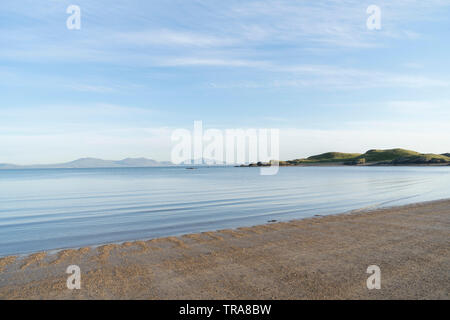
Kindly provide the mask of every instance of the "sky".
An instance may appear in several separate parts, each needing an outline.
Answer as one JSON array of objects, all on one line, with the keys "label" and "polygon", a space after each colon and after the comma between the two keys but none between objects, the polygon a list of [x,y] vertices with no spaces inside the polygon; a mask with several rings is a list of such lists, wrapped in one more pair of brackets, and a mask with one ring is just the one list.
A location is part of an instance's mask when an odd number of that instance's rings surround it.
[{"label": "sky", "polygon": [[[0,9],[0,162],[21,164],[62,162],[84,157],[119,159],[130,157],[143,157],[170,161],[172,131],[183,128],[192,130],[194,121],[201,120],[205,129],[276,128],[280,130],[280,159],[299,158],[327,151],[364,152],[368,150],[400,147],[425,152],[442,153],[450,151],[450,0],[344,0],[228,1],[204,0],[107,0],[90,1],[86,0],[1,0]],[[377,5],[381,11],[381,30],[371,30],[366,25],[369,5]],[[67,29],[66,22],[70,15],[66,11],[70,4],[81,8],[81,29]]]}]

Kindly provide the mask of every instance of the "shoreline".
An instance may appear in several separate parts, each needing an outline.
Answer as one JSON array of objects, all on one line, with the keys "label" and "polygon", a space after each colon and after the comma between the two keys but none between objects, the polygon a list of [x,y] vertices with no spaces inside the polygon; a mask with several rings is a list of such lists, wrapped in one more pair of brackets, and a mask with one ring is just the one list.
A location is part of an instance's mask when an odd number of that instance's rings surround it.
[{"label": "shoreline", "polygon": [[[418,164],[391,164],[374,162],[370,163],[362,164],[346,164],[342,162],[325,162],[321,163],[320,162],[316,163],[311,163],[291,164],[285,165],[287,164],[279,164],[278,167],[443,167],[450,166],[450,163],[440,163]],[[269,167],[271,166],[265,165],[258,166],[256,165],[237,165],[233,167],[242,168],[254,168]]]},{"label": "shoreline", "polygon": [[129,240],[112,241],[88,245],[80,246],[56,248],[45,250],[33,251],[25,253],[16,253],[5,255],[0,255],[0,275],[1,273],[2,259],[9,259],[13,258],[18,259],[25,259],[30,256],[44,253],[49,256],[57,256],[61,251],[76,250],[94,250],[101,247],[110,245],[115,246],[121,246],[124,244],[128,245],[130,244],[146,242],[156,240],[163,240],[169,238],[173,238],[184,237],[192,235],[198,235],[208,233],[215,233],[235,231],[242,229],[255,228],[263,226],[295,222],[310,219],[324,218],[330,216],[336,216],[357,214],[364,213],[368,213],[381,210],[401,208],[411,206],[424,205],[436,203],[443,201],[450,201],[449,197],[444,199],[432,200],[428,201],[416,202],[404,205],[396,205],[380,207],[375,205],[368,206],[332,214],[319,214],[308,217],[292,219],[287,221],[269,220],[265,223],[247,226],[238,226],[233,228],[209,230],[200,232],[192,232],[153,238],[144,238]]},{"label": "shoreline", "polygon": [[434,200],[427,201],[415,202],[404,205],[400,205],[384,206],[380,207],[376,205],[372,205],[337,213],[329,214],[318,214],[308,217],[294,219],[285,221],[269,220],[266,223],[228,228],[224,229],[215,229],[198,232],[192,232],[184,233],[152,238],[142,238],[129,240],[111,241],[87,245],[70,247],[55,248],[44,250],[25,252],[27,253],[16,253],[4,255],[0,255],[0,275],[1,271],[2,260],[11,258],[20,259],[24,259],[32,255],[40,254],[44,253],[49,256],[57,256],[61,251],[87,249],[94,250],[100,247],[111,245],[116,246],[120,246],[124,244],[146,242],[154,240],[161,240],[169,238],[174,238],[207,233],[222,232],[222,231],[226,232],[249,228],[253,228],[281,223],[288,223],[305,220],[306,219],[312,219],[321,218],[329,216],[336,216],[353,214],[366,213],[386,209],[392,209],[425,204],[432,204],[436,202],[446,201],[450,201],[450,198]]},{"label": "shoreline", "polygon": [[[336,214],[234,229],[229,229],[141,241],[133,241],[71,249],[53,250],[25,255],[0,257],[0,299],[211,299],[274,299],[407,298],[428,298],[447,299],[450,288],[448,277],[449,265],[448,232],[450,220],[450,199],[440,200],[379,209],[365,209]],[[367,276],[364,268],[376,262],[380,264],[389,294],[385,296],[383,290],[368,291],[364,284]],[[67,276],[64,269],[71,264],[79,265],[82,271],[82,289],[72,291],[65,288]],[[404,267],[414,261],[422,262],[418,267],[401,271],[395,267],[394,262]],[[408,287],[408,282],[393,275],[400,273],[412,283],[415,291]],[[403,287],[404,291],[392,290],[397,286]],[[433,275],[430,280],[423,275]]]},{"label": "shoreline", "polygon": [[[0,167],[0,171],[7,171],[40,170],[83,170],[106,169],[135,169],[158,168],[172,168],[189,169],[189,167],[198,168],[208,168],[213,167],[222,168],[226,167],[231,168],[250,168],[271,167],[268,165],[260,165],[262,166],[247,164],[198,164],[200,165],[192,164],[190,165],[172,165],[150,166],[129,166],[95,167],[29,167],[25,166],[21,167]],[[450,163],[416,163],[394,164],[375,162],[369,162],[365,164],[346,164],[343,162],[310,162],[312,163],[290,164],[279,164],[278,167],[354,167],[443,167],[450,166]]]}]

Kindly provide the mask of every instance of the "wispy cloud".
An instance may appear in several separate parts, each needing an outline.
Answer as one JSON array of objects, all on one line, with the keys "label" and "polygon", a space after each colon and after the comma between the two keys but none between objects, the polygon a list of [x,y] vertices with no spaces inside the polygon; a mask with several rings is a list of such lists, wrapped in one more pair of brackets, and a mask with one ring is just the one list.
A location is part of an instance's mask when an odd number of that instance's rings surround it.
[{"label": "wispy cloud", "polygon": [[172,30],[163,29],[161,30],[154,30],[134,32],[126,32],[118,33],[112,36],[112,39],[119,41],[123,44],[131,44],[139,46],[183,46],[206,47],[222,47],[236,44],[236,39],[228,39],[216,36],[187,32],[183,32]]},{"label": "wispy cloud", "polygon": [[66,85],[67,88],[75,91],[90,92],[104,93],[113,92],[114,90],[114,88],[105,86],[94,85],[78,84],[69,84],[71,85]]},{"label": "wispy cloud", "polygon": [[270,66],[269,64],[263,61],[243,60],[239,59],[215,58],[193,57],[176,57],[174,58],[169,58],[161,59],[155,63],[158,66],[176,67],[191,66],[199,66],[222,67],[235,67],[258,68],[266,68]]},{"label": "wispy cloud", "polygon": [[[54,0],[53,5],[43,5],[38,1],[29,1],[27,6],[8,5],[1,8],[7,12],[37,19],[46,23],[34,27],[16,26],[16,30],[0,30],[0,42],[8,42],[0,56],[10,59],[38,59],[60,57],[90,61],[103,58],[108,63],[113,55],[116,61],[129,54],[132,45],[138,52],[145,47],[159,48],[172,47],[213,49],[221,48],[242,54],[245,47],[246,56],[254,54],[261,45],[271,46],[276,45],[293,47],[308,50],[335,50],[339,48],[368,49],[386,45],[386,39],[418,39],[421,30],[411,30],[411,22],[426,19],[428,14],[432,14],[436,19],[441,8],[449,7],[448,2],[435,0],[423,2],[410,0],[394,1],[379,0],[378,4],[383,10],[383,28],[378,32],[370,32],[365,25],[367,15],[365,10],[370,3],[366,1],[299,1],[273,0],[259,1],[195,2],[185,8],[187,14],[173,13],[179,15],[179,26],[155,24],[152,19],[157,20],[159,5],[152,1],[144,4],[132,0],[128,6],[113,2],[107,4],[103,2],[96,3],[80,0],[79,4],[83,9],[86,25],[79,33],[80,37],[75,37],[65,30],[64,18],[64,4]],[[121,21],[126,18],[137,23],[125,25],[108,23],[108,21]]]},{"label": "wispy cloud", "polygon": [[[75,158],[82,155],[115,158],[136,154],[144,148],[156,150],[162,159],[167,159],[169,125],[190,126],[195,117],[209,120],[219,126],[271,121],[285,127],[292,124],[292,133],[284,133],[285,157],[314,153],[331,148],[354,151],[369,147],[408,146],[425,151],[449,144],[442,137],[448,136],[450,69],[445,53],[449,51],[447,36],[450,2],[446,0],[316,0],[226,0],[160,1],[76,0],[82,11],[82,29],[75,31],[66,30],[68,0],[1,0],[0,5],[0,94],[2,98],[0,109],[0,147],[5,158],[20,159],[24,149],[48,159]],[[367,6],[377,4],[382,9],[382,30],[373,31],[366,28]],[[349,130],[332,130],[331,126],[338,120]],[[350,108],[354,112],[344,111],[349,102],[359,106]],[[150,129],[167,128],[153,134]],[[344,122],[349,117],[354,123]]]},{"label": "wispy cloud", "polygon": [[436,116],[442,117],[443,116],[450,116],[450,100],[393,100],[385,103],[386,106],[394,111],[401,112],[407,114],[418,114],[431,113]]},{"label": "wispy cloud", "polygon": [[[139,119],[146,119],[153,116],[158,112],[148,108],[139,108],[131,106],[125,106],[106,103],[96,103],[94,104],[72,104],[38,105],[19,107],[13,107],[3,106],[0,110],[0,134],[5,135],[39,129],[40,133],[46,132],[50,133],[65,132],[79,132],[104,130],[114,128],[116,129],[130,126],[130,124],[137,124]],[[141,122],[142,127],[145,122],[150,123],[148,120]]]},{"label": "wispy cloud", "polygon": [[[274,74],[271,80],[261,81],[247,80],[243,80],[225,83],[212,82],[209,85],[215,88],[269,88],[292,87],[317,87],[339,89],[378,88],[394,87],[413,88],[436,87],[450,87],[450,79],[439,79],[424,76],[360,69],[340,67],[329,65],[287,65],[279,66],[268,63],[261,63],[255,65],[247,64],[247,67],[261,68]],[[286,75],[289,75],[289,79],[286,79]],[[280,77],[280,73],[284,75]]]}]

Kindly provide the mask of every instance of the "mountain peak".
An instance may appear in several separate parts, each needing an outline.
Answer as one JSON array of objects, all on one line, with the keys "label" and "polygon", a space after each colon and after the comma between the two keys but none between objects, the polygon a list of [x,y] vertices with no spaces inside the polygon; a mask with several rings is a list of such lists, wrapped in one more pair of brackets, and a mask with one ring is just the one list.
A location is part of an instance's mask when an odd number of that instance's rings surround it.
[{"label": "mountain peak", "polygon": [[41,165],[31,165],[21,166],[10,164],[4,164],[0,165],[0,169],[5,169],[22,168],[26,169],[39,168],[94,168],[135,167],[142,167],[165,166],[169,166],[173,164],[167,161],[163,162],[159,162],[155,160],[142,157],[140,158],[126,158],[122,160],[105,160],[97,158],[89,157],[84,157],[68,162],[64,163]]}]

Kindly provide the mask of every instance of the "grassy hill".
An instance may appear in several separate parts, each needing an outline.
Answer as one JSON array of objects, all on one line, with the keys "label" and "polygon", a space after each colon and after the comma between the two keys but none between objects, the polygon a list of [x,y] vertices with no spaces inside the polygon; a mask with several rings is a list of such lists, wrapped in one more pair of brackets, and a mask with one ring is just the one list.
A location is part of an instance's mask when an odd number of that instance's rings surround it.
[{"label": "grassy hill", "polygon": [[394,149],[380,150],[374,149],[370,150],[363,154],[354,153],[329,152],[302,159],[298,159],[280,162],[281,165],[321,164],[332,163],[341,163],[349,165],[376,164],[392,165],[425,164],[450,164],[450,154],[423,154],[415,151],[398,148]]},{"label": "grassy hill", "polygon": [[392,164],[396,165],[403,164],[436,164],[449,163],[450,165],[450,157],[444,155],[428,154],[421,154],[417,155],[414,155],[406,157],[402,157],[392,160]]},{"label": "grassy hill", "polygon": [[366,162],[392,161],[401,157],[405,157],[416,156],[420,155],[420,153],[413,151],[404,149],[396,148],[398,149],[378,150],[370,150],[368,151],[364,154],[358,157],[360,159],[364,158]]},{"label": "grassy hill", "polygon": [[318,155],[309,157],[306,159],[298,159],[293,161],[306,162],[339,162],[351,160],[361,156],[361,154],[357,153],[349,153],[331,152],[330,152]]}]

